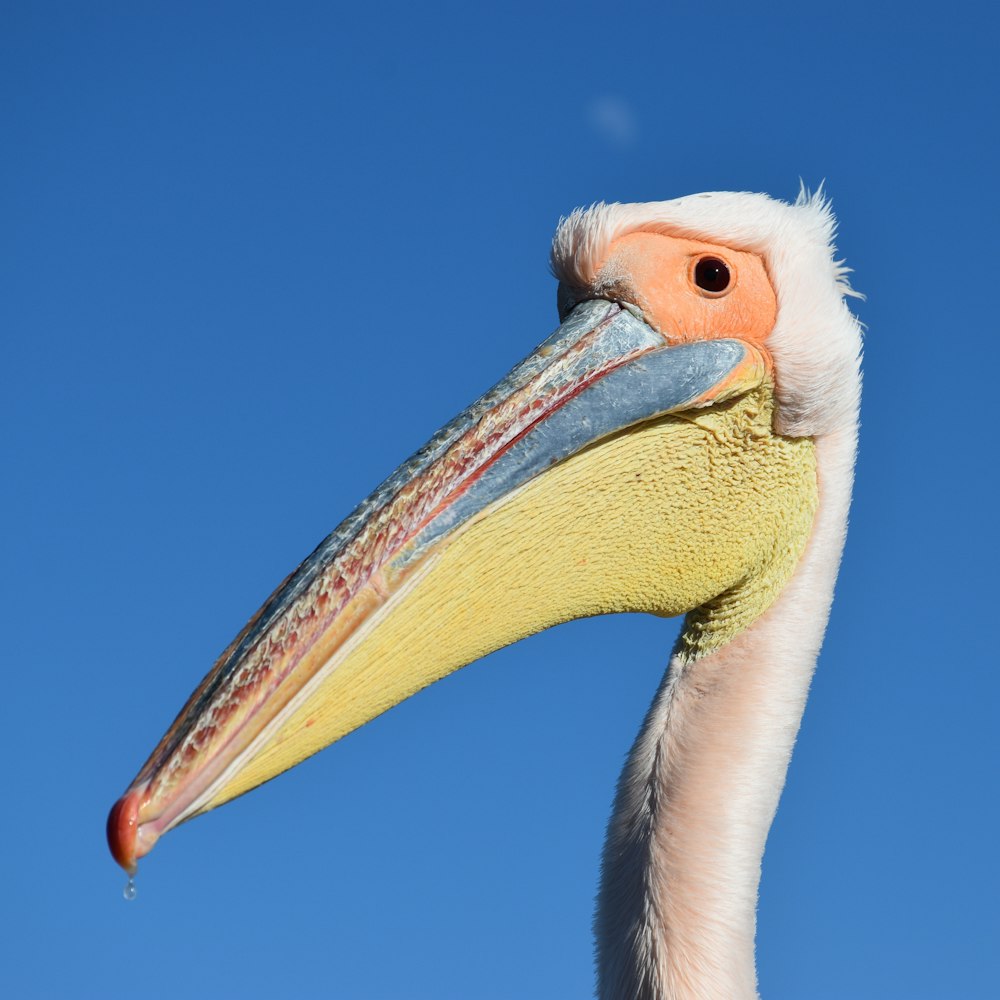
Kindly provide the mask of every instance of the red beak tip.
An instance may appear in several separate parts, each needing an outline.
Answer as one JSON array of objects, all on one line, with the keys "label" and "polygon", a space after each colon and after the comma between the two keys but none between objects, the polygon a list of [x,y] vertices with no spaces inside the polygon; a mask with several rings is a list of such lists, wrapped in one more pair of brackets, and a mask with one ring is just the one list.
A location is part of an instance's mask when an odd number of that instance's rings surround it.
[{"label": "red beak tip", "polygon": [[110,811],[107,822],[107,837],[110,850],[114,859],[129,875],[133,875],[137,869],[136,852],[136,845],[138,829],[139,794],[135,791],[129,791],[116,802]]}]

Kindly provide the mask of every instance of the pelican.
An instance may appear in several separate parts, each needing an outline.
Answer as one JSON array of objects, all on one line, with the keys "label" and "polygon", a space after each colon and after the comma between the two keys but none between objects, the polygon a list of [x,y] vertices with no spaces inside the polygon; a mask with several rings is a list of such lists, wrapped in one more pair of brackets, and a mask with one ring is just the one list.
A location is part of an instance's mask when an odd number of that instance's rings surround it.
[{"label": "pelican", "polygon": [[826,197],[802,191],[794,204],[750,193],[711,193],[646,204],[596,204],[561,220],[551,248],[561,325],[537,349],[395,471],[286,578],[221,655],[108,816],[108,838],[113,857],[129,872],[168,830],[273,778],[443,676],[509,643],[569,619],[625,611],[685,617],[670,663],[625,764],[608,829],[595,919],[598,995],[605,1000],[741,999],[757,997],[754,942],[760,867],[829,613],[846,530],[857,439],[862,334],[844,298],[853,294],[834,247],[835,220]]}]

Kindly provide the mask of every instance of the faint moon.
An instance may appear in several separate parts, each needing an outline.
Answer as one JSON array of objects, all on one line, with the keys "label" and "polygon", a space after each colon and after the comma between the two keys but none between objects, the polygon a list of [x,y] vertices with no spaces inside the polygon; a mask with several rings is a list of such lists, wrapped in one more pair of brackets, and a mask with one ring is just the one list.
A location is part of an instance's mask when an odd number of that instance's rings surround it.
[{"label": "faint moon", "polygon": [[628,103],[618,97],[604,96],[591,101],[588,110],[590,125],[600,137],[610,144],[619,148],[624,148],[633,144],[637,138],[638,126],[636,115]]}]

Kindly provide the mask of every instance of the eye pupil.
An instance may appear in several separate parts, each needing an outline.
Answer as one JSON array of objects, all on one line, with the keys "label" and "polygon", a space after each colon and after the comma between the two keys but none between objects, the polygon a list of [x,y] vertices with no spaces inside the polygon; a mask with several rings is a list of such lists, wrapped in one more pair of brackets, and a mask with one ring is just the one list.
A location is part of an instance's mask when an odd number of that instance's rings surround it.
[{"label": "eye pupil", "polygon": [[709,292],[722,292],[729,286],[731,279],[729,268],[722,260],[712,257],[706,257],[699,260],[695,266],[694,279],[697,286]]}]

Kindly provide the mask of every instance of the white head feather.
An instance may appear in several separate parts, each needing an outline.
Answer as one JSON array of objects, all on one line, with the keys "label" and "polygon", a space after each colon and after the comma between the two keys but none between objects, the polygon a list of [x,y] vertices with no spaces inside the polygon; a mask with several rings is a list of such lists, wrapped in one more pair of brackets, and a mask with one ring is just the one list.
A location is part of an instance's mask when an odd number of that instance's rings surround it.
[{"label": "white head feather", "polygon": [[837,260],[833,241],[837,223],[822,189],[811,195],[804,188],[793,205],[762,194],[721,192],[697,194],[669,201],[630,204],[600,203],[578,210],[561,220],[552,243],[552,268],[556,277],[573,291],[584,291],[591,286],[613,240],[631,232],[645,231],[708,241],[756,254],[763,259],[778,299],[777,321],[767,343],[775,362],[777,406],[774,429],[787,436],[816,436],[856,425],[860,392],[861,327],[844,302],[844,296],[857,295],[850,287],[844,262]]}]

